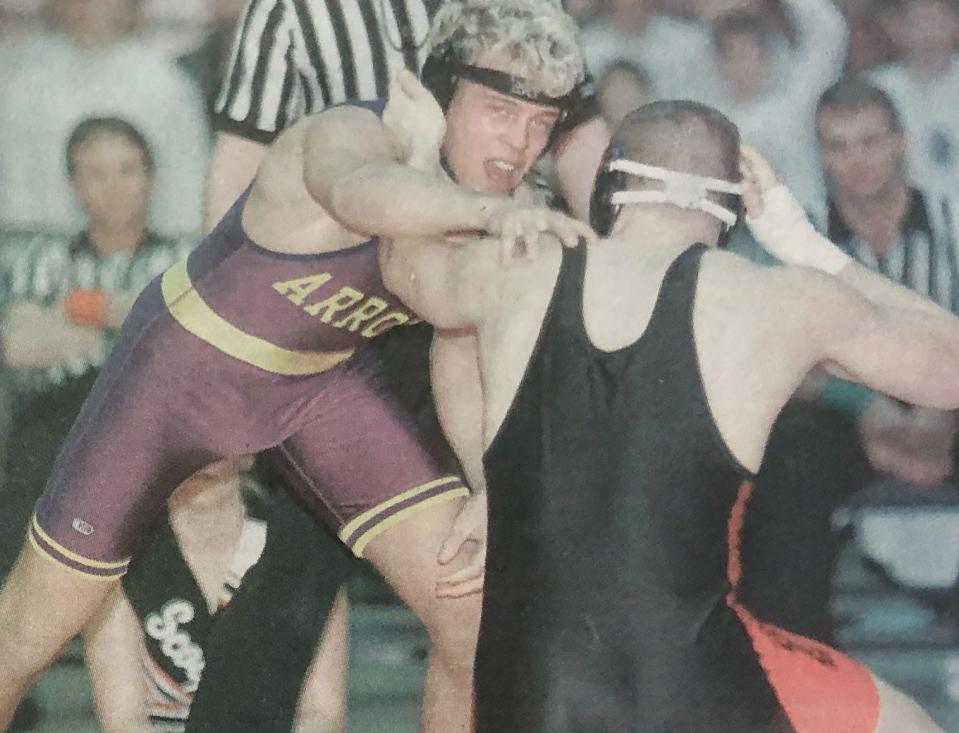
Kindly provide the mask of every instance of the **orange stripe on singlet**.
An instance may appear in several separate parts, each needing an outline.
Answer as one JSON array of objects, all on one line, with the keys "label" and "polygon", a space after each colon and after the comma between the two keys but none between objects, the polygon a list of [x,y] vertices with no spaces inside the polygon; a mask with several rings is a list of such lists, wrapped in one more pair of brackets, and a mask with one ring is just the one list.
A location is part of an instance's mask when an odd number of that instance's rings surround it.
[{"label": "orange stripe on singlet", "polygon": [[868,670],[855,660],[822,643],[787,631],[758,619],[739,603],[736,594],[742,577],[741,540],[746,507],[753,490],[752,482],[745,481],[740,487],[728,520],[727,531],[728,552],[727,575],[730,588],[725,600],[745,627],[759,660],[780,703],[796,733],[874,733],[878,723],[879,709],[878,691]]}]

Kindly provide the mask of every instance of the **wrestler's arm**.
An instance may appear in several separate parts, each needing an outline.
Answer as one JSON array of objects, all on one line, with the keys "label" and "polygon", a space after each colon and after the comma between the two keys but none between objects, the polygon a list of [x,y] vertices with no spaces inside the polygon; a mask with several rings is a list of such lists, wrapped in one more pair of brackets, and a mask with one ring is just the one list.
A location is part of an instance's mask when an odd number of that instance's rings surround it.
[{"label": "wrestler's arm", "polygon": [[471,494],[455,520],[453,527],[440,550],[438,560],[443,566],[453,561],[469,543],[474,543],[474,552],[468,564],[457,571],[440,578],[437,583],[437,595],[441,597],[457,597],[481,590],[485,571],[487,507],[486,486],[483,464],[483,423],[484,401],[480,371],[477,334],[471,329],[453,331],[435,329],[430,355],[431,386],[439,422],[463,469]]},{"label": "wrestler's arm", "polygon": [[780,292],[793,294],[794,309],[806,309],[810,335],[821,353],[815,355],[835,374],[851,378],[884,393],[921,406],[948,409],[959,407],[959,318],[911,290],[865,268],[816,231],[788,190],[777,182],[771,167],[755,150],[743,148],[744,198],[749,226],[759,242],[782,262],[793,267],[769,269],[769,282]]},{"label": "wrestler's arm", "polygon": [[83,631],[84,655],[92,688],[94,705],[100,728],[105,733],[150,733],[153,729],[149,721],[146,703],[146,687],[141,664],[142,644],[142,630],[136,615],[121,589],[117,587],[94,618]]},{"label": "wrestler's arm", "polygon": [[346,228],[357,233],[395,238],[441,236],[449,232],[484,230],[498,208],[508,204],[509,199],[476,193],[453,183],[447,178],[406,165],[401,160],[402,153],[382,121],[371,111],[357,107],[340,107],[304,121],[303,180],[311,197]]},{"label": "wrestler's arm", "polygon": [[834,277],[805,267],[767,268],[764,274],[770,298],[787,297],[780,316],[785,323],[794,315],[798,316],[797,341],[810,345],[810,357],[837,375],[852,379],[898,399],[917,405],[942,409],[959,408],[959,318],[890,281],[878,282],[882,278],[852,262]]}]

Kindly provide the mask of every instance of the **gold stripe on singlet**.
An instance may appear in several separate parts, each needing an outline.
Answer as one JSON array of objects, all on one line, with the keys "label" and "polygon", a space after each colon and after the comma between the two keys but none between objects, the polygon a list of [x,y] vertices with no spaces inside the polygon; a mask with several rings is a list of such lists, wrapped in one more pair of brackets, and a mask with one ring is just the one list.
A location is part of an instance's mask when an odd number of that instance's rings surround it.
[{"label": "gold stripe on singlet", "polygon": [[228,355],[253,366],[274,373],[292,376],[300,376],[321,373],[344,361],[354,353],[353,349],[331,352],[298,351],[286,349],[256,336],[244,332],[215,313],[194,288],[187,269],[187,260],[183,260],[169,268],[162,276],[161,289],[164,300],[170,313],[177,322],[190,333]]}]

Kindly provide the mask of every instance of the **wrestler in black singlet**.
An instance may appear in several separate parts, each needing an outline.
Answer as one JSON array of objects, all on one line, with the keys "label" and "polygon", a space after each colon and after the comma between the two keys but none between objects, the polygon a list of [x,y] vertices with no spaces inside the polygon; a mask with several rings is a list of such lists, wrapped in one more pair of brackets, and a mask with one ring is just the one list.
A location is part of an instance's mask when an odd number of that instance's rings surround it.
[{"label": "wrestler in black singlet", "polygon": [[637,342],[614,352],[601,352],[588,340],[581,313],[586,247],[565,251],[554,295],[526,373],[503,424],[484,458],[489,485],[490,519],[484,607],[476,669],[478,733],[619,733],[792,731],[743,626],[729,603],[727,523],[740,487],[749,475],[728,451],[710,416],[698,367],[690,319],[703,245],[686,250],[668,269],[647,330]]}]

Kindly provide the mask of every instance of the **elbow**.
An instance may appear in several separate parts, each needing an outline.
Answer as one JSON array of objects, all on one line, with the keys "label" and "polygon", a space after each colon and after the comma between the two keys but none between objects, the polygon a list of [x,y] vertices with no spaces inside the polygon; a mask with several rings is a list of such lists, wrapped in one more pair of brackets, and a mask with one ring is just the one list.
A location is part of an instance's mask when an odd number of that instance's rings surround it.
[{"label": "elbow", "polygon": [[327,189],[324,200],[316,199],[329,215],[344,227],[352,232],[370,235],[383,233],[383,223],[382,212],[375,206],[370,205],[366,191],[365,176],[359,173],[355,173],[331,184]]}]

